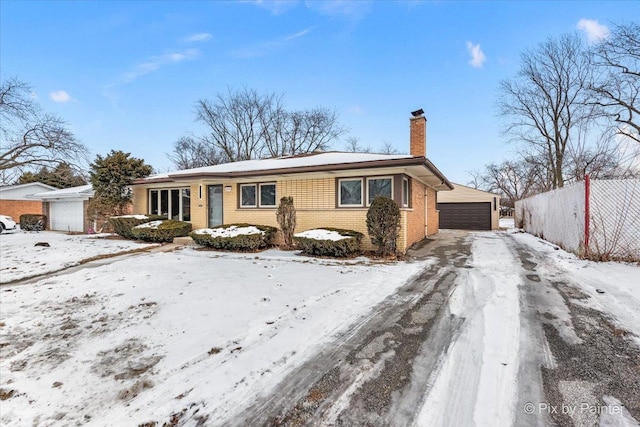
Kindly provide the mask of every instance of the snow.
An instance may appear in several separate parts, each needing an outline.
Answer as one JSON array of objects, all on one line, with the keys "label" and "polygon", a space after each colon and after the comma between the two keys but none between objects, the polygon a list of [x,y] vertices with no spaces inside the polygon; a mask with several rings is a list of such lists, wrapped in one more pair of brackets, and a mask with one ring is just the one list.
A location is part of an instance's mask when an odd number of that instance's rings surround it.
[{"label": "snow", "polygon": [[113,217],[116,218],[129,218],[142,219],[146,219],[150,218],[146,215],[140,214],[133,214],[129,215],[124,215]]},{"label": "snow", "polygon": [[516,227],[515,226],[515,221],[513,217],[508,217],[510,218],[500,218],[499,221],[499,228],[505,228],[507,229]]},{"label": "snow", "polygon": [[212,229],[210,228],[200,229],[193,231],[197,234],[207,234],[213,237],[233,237],[241,235],[263,234],[265,233],[254,226],[245,226],[241,227],[235,226],[230,226],[228,227],[221,227]]},{"label": "snow", "polygon": [[[106,238],[112,236],[103,234],[85,235],[71,235],[47,231],[37,232],[25,232],[20,231],[12,233],[0,233],[0,251],[1,255],[0,268],[0,283],[4,283],[33,276],[55,271],[78,264],[82,261],[92,257],[122,252],[155,245],[137,243],[132,241]],[[51,247],[34,246],[37,242],[47,242]]]},{"label": "snow", "polygon": [[[419,263],[371,264],[310,259],[275,250],[259,254],[230,254],[186,248],[175,252],[149,254],[117,260],[109,264],[44,279],[32,284],[4,288],[2,294],[0,342],[11,344],[1,347],[2,388],[14,389],[17,395],[3,402],[0,423],[5,426],[42,425],[133,425],[153,421],[163,424],[171,415],[195,404],[201,414],[220,424],[255,401],[259,395],[271,391],[288,371],[298,366],[395,290],[424,266]],[[84,248],[85,240],[77,240],[75,249],[68,245],[67,252],[79,252]]]},{"label": "snow", "polygon": [[147,228],[156,229],[165,221],[161,220],[154,220],[156,221],[151,221],[147,223],[140,224],[134,227],[135,228]]},{"label": "snow", "polygon": [[[606,313],[614,318],[622,327],[634,333],[636,337],[640,337],[640,266],[636,264],[615,262],[595,262],[582,259],[530,234],[522,233],[514,233],[513,237],[547,256],[548,266],[542,265],[538,267],[541,275],[548,274],[551,268],[558,267],[576,283],[580,286],[582,291],[591,297],[589,300],[592,307]],[[598,290],[605,292],[600,294]]]},{"label": "snow", "polygon": [[295,234],[295,237],[299,237],[320,240],[324,240],[337,241],[350,238],[348,236],[344,236],[337,232],[332,230],[320,229],[312,229],[299,233]]},{"label": "snow", "polygon": [[208,174],[240,172],[277,169],[285,168],[304,167],[324,165],[334,165],[348,163],[370,162],[374,161],[406,159],[414,157],[409,155],[391,155],[364,153],[327,152],[323,153],[314,153],[302,156],[288,156],[269,159],[249,160],[222,164],[153,175],[147,178],[149,180],[198,173]]},{"label": "snow", "polygon": [[503,239],[494,233],[477,233],[472,244],[472,257],[469,270],[458,277],[458,284],[449,300],[449,309],[452,314],[464,320],[460,328],[459,336],[453,340],[436,370],[431,373],[430,383],[434,384],[417,416],[415,426],[458,426],[467,425],[488,426],[513,425],[517,395],[516,377],[518,372],[519,360],[518,356],[520,335],[518,284],[522,282],[519,270],[512,268],[517,261]]}]

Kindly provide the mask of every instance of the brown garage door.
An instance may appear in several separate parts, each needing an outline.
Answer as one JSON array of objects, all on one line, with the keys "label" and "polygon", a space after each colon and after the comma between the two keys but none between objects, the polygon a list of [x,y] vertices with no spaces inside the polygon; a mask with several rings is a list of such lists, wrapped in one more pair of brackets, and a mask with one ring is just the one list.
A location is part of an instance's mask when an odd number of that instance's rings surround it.
[{"label": "brown garage door", "polygon": [[438,203],[438,209],[440,212],[439,220],[441,229],[455,229],[478,230],[491,230],[491,203]]}]

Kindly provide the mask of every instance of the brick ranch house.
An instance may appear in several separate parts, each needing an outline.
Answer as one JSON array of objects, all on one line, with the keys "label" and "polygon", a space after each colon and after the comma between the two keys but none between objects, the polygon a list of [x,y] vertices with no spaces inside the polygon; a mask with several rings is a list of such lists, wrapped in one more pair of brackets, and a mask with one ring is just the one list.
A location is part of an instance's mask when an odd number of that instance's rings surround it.
[{"label": "brick ranch house", "polygon": [[354,230],[364,234],[363,249],[373,249],[367,234],[366,216],[371,200],[379,194],[396,200],[401,212],[401,226],[397,249],[404,252],[413,244],[438,231],[437,191],[450,191],[454,187],[441,172],[426,158],[426,118],[419,112],[415,112],[410,121],[410,155],[389,155],[362,153],[326,152],[236,162],[155,175],[134,181],[133,187],[133,212],[137,214],[160,214],[169,218],[191,222],[194,229],[212,227],[223,224],[246,223],[277,226],[275,211],[281,197],[292,196],[297,213],[297,232],[315,228],[330,227]]}]

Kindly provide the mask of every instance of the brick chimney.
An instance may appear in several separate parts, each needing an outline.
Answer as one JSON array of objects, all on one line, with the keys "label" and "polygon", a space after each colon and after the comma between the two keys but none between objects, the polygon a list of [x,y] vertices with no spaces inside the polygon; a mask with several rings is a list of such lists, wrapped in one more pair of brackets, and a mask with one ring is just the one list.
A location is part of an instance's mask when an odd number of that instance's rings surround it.
[{"label": "brick chimney", "polygon": [[424,111],[420,109],[411,113],[413,117],[410,120],[410,154],[413,156],[419,156],[426,157],[426,124],[427,120],[424,116]]}]

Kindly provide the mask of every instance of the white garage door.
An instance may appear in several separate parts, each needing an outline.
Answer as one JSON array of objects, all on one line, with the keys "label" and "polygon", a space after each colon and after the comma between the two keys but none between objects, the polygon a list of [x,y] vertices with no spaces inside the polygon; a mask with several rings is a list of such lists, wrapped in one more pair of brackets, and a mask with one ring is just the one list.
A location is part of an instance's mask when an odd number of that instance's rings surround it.
[{"label": "white garage door", "polygon": [[50,203],[50,226],[52,230],[61,231],[70,231],[83,232],[83,219],[84,215],[83,210],[83,201],[57,201]]}]

